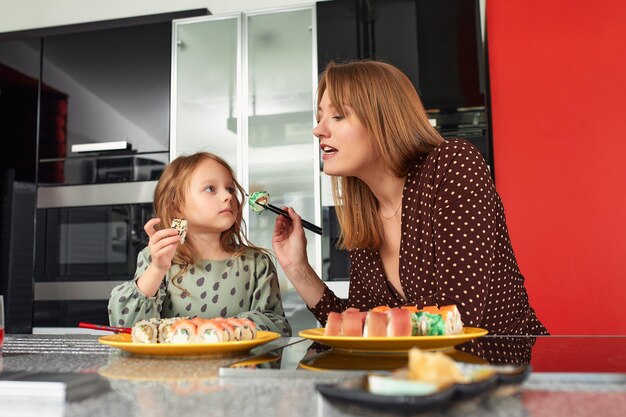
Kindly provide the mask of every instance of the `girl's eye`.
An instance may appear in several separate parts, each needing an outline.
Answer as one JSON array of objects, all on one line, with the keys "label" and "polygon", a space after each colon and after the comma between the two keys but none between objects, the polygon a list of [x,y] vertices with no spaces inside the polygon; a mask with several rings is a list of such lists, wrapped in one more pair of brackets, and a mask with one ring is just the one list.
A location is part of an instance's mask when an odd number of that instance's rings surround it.
[{"label": "girl's eye", "polygon": [[215,187],[211,186],[209,186],[205,188],[205,191],[212,192],[216,191],[215,190]]},{"label": "girl's eye", "polygon": [[336,121],[339,121],[345,118],[344,117],[343,115],[335,115],[337,116],[332,116],[332,119]]},{"label": "girl's eye", "polygon": [[233,187],[227,187],[227,191],[232,194],[235,194],[236,193],[236,189]]}]

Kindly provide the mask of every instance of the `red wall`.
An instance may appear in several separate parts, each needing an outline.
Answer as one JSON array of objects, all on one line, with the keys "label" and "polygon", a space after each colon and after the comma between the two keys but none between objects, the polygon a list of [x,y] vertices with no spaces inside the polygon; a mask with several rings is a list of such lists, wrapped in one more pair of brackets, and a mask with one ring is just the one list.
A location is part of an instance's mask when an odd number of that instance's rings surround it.
[{"label": "red wall", "polygon": [[530,299],[539,317],[553,334],[626,334],[626,0],[577,1],[573,0],[487,0],[487,27],[496,185],[504,203],[512,243],[529,291]]}]

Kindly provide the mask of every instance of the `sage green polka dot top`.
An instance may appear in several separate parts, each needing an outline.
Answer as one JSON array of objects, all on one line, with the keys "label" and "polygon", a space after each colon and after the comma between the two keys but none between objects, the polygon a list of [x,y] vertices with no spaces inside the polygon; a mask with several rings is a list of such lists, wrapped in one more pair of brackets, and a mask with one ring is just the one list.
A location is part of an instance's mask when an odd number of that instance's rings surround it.
[{"label": "sage green polka dot top", "polygon": [[176,278],[176,287],[171,280],[180,270],[179,265],[173,265],[167,273],[156,295],[148,298],[137,287],[136,280],[144,273],[151,261],[149,248],[145,247],[139,254],[134,279],[115,287],[112,291],[108,306],[110,325],[131,327],[138,321],[151,318],[162,318],[186,316],[193,317],[197,316],[206,318],[223,317],[247,318],[256,323],[261,330],[275,331],[285,336],[291,336],[291,328],[284,314],[276,269],[269,256],[258,251],[249,249],[241,256],[224,260],[200,260],[184,276]]}]

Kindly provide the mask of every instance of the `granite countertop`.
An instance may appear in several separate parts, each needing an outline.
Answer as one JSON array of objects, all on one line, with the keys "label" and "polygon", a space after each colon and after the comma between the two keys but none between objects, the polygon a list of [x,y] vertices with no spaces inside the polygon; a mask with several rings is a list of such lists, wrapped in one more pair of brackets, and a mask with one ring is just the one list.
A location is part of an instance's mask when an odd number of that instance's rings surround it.
[{"label": "granite countertop", "polygon": [[[344,383],[361,379],[366,372],[349,370],[315,372],[297,368],[299,362],[309,351],[310,340],[296,338],[282,338],[256,349],[250,354],[231,356],[188,358],[168,358],[133,356],[97,342],[97,337],[88,335],[8,335],[3,349],[2,362],[3,372],[27,371],[34,372],[98,373],[111,387],[80,401],[64,402],[25,401],[0,402],[0,415],[21,416],[169,416],[318,416],[392,415],[388,413],[330,403],[317,393],[315,386],[321,383]],[[626,374],[622,372],[578,372],[563,368],[561,372],[533,372],[523,385],[502,395],[486,395],[471,401],[458,402],[442,410],[432,411],[427,415],[490,416],[622,416],[626,406]],[[616,360],[626,355],[626,337],[616,349]],[[288,345],[278,352],[272,350]]]}]

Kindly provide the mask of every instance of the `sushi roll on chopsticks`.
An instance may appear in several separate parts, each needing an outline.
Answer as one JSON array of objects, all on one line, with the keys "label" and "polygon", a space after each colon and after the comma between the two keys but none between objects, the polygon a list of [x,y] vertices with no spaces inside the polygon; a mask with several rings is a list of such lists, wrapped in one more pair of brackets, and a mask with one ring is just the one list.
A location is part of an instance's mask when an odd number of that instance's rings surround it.
[{"label": "sushi roll on chopsticks", "polygon": [[258,191],[252,193],[249,197],[249,203],[252,210],[259,213],[266,209],[266,207],[270,202],[270,194],[266,191]]}]

